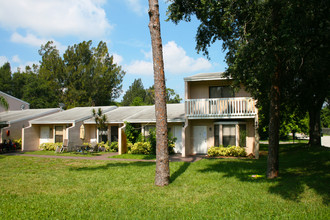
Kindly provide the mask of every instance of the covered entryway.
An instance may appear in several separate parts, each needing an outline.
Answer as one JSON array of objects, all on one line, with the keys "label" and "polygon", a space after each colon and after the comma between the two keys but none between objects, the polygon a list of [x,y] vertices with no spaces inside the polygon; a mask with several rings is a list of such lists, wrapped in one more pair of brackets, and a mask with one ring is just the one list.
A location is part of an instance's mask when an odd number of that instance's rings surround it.
[{"label": "covered entryway", "polygon": [[206,154],[207,152],[207,126],[193,126],[193,153],[196,154]]}]

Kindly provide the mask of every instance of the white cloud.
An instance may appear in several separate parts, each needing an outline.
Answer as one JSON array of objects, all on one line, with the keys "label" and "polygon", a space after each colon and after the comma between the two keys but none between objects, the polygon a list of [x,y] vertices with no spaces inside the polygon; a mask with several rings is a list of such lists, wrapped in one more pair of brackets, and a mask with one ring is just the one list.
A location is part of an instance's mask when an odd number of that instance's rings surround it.
[{"label": "white cloud", "polygon": [[0,56],[0,68],[2,66],[7,62],[9,62],[8,58],[4,56]]},{"label": "white cloud", "polygon": [[146,6],[147,5],[143,5],[144,2],[144,4],[148,1],[143,0],[141,3],[141,0],[124,0],[129,8],[134,12],[139,15],[141,15],[146,14],[148,10]]},{"label": "white cloud", "polygon": [[9,29],[16,30],[20,28],[24,30],[28,30],[33,33],[39,36],[66,36],[95,37],[104,37],[106,34],[112,27],[107,20],[105,10],[101,7],[104,3],[104,1],[96,0],[46,0],[31,0],[27,1],[17,0],[0,0],[1,4],[0,11],[0,25]]},{"label": "white cloud", "polygon": [[25,37],[21,35],[16,32],[14,33],[13,33],[11,37],[11,41],[17,43],[28,44],[28,45],[40,47],[41,45],[46,43],[48,41],[45,39],[41,39],[36,37],[35,35],[31,34],[27,34]]},{"label": "white cloud", "polygon": [[16,32],[12,34],[11,39],[12,42],[25,44],[38,47],[39,47],[40,49],[41,45],[45,45],[48,41],[53,41],[54,44],[58,50],[62,53],[68,48],[66,47],[60,43],[52,39],[39,38],[36,36],[32,34],[28,34],[25,36],[20,35],[20,34]]},{"label": "white cloud", "polygon": [[[164,59],[165,73],[174,74],[179,74],[190,73],[200,71],[205,71],[211,69],[212,65],[207,59],[203,58],[199,58],[195,59],[191,57],[189,57],[184,49],[176,44],[174,41],[169,41],[163,48]],[[129,65],[125,67],[128,73],[132,74],[149,75],[153,75],[153,66],[151,58],[151,52],[146,52],[142,51],[147,61],[143,60],[135,60]]]},{"label": "white cloud", "polygon": [[187,55],[185,50],[181,47],[177,45],[174,41],[169,41],[164,47],[164,56],[165,68],[168,72],[177,74],[178,73],[183,73],[201,71],[211,69],[212,65],[207,59],[203,58],[199,58],[195,59]]},{"label": "white cloud", "polygon": [[18,55],[14,55],[12,58],[12,61],[15,63],[20,63],[21,61]]},{"label": "white cloud", "polygon": [[134,61],[129,65],[124,67],[124,68],[127,72],[127,73],[131,74],[140,75],[152,75],[153,73],[153,66],[152,62],[149,61],[137,60],[135,61]]},{"label": "white cloud", "polygon": [[122,60],[123,62],[123,57],[120,55],[115,53],[113,54],[112,55],[114,60],[114,64],[115,63],[119,65],[121,65]]}]

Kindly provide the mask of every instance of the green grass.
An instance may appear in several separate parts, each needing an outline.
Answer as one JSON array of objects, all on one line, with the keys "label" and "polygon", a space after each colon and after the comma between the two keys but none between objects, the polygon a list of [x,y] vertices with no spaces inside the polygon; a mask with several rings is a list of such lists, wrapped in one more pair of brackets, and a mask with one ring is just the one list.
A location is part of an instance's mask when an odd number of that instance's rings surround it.
[{"label": "green grass", "polygon": [[156,155],[150,155],[134,154],[123,154],[121,155],[116,155],[108,157],[110,158],[114,158],[129,159],[137,159],[150,160],[154,160],[156,159]]},{"label": "green grass", "polygon": [[308,148],[301,144],[294,145],[281,145],[280,154],[280,177],[274,180],[263,178],[254,179],[250,176],[256,174],[265,175],[267,161],[264,155],[259,160],[249,159],[204,159],[194,163],[170,162],[171,178],[171,184],[166,187],[154,187],[155,163],[81,160],[54,158],[43,158],[0,155],[0,213],[1,219],[330,219],[329,194],[330,172],[330,149],[318,147]]},{"label": "green grass", "polygon": [[55,151],[32,151],[28,152],[19,152],[22,154],[40,155],[60,156],[67,156],[84,157],[89,157],[100,156],[104,154],[108,153],[110,152],[96,152],[98,153],[90,152],[83,153],[73,152],[69,152],[55,153]]}]

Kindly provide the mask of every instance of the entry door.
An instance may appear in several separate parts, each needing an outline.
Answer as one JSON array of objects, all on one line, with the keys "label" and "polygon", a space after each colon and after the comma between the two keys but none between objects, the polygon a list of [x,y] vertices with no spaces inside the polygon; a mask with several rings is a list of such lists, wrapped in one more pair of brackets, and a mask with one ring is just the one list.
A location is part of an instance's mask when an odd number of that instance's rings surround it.
[{"label": "entry door", "polygon": [[50,134],[50,130],[49,126],[41,126],[40,129],[40,144],[47,143],[49,142]]},{"label": "entry door", "polygon": [[206,154],[207,152],[207,127],[205,126],[194,126],[193,129],[193,138],[194,154]]},{"label": "entry door", "polygon": [[175,153],[182,153],[182,126],[174,126],[174,137],[178,138],[177,139],[175,143],[175,147],[174,149]]}]

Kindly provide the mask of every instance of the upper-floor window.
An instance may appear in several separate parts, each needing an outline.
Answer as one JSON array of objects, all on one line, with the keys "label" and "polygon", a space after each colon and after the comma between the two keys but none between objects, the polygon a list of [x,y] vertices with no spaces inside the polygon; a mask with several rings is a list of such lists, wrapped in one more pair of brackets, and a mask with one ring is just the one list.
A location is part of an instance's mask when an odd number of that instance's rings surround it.
[{"label": "upper-floor window", "polygon": [[235,95],[233,89],[229,86],[210,86],[209,89],[209,98],[225,98],[234,97]]}]

